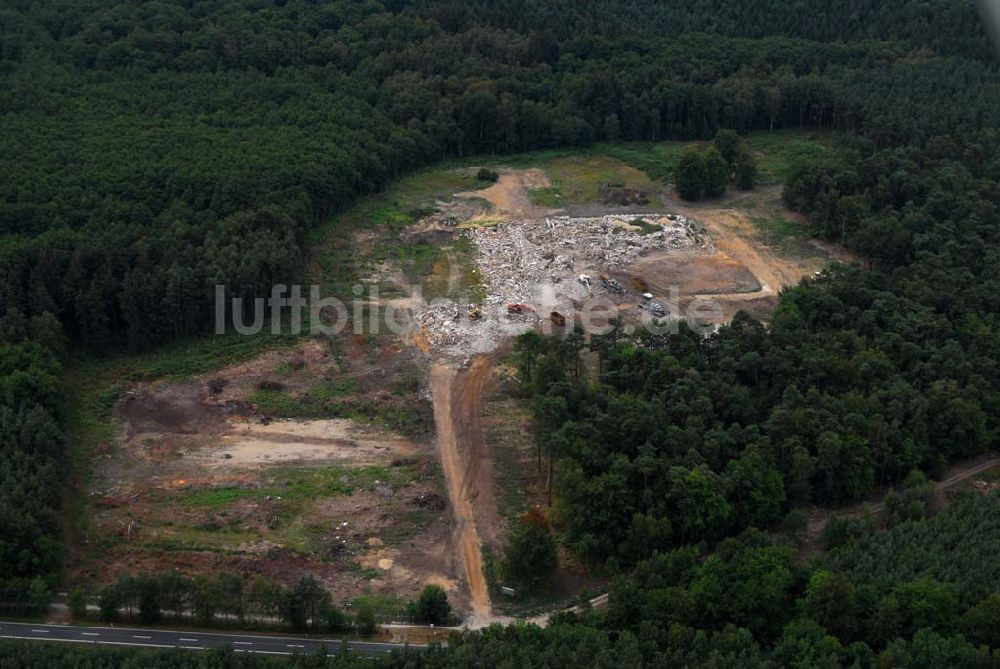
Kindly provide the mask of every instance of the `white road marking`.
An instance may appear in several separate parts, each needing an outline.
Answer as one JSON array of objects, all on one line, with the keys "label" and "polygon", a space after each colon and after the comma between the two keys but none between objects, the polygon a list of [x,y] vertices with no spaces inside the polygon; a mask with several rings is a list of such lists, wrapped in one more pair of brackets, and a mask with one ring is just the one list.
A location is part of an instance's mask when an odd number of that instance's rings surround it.
[{"label": "white road marking", "polygon": [[242,645],[252,645],[252,642],[234,641],[233,643],[235,644]]},{"label": "white road marking", "polygon": [[81,632],[81,635],[86,636],[100,636],[100,634],[99,633],[85,632]]},{"label": "white road marking", "polygon": [[35,633],[49,633],[49,630],[37,629],[32,629],[31,631]]},{"label": "white road marking", "polygon": [[139,639],[143,639],[148,640],[152,638],[151,636],[133,635],[133,638]]},{"label": "white road marking", "polygon": [[179,638],[179,641],[184,642],[198,642],[198,639],[192,638]]},{"label": "white road marking", "polygon": [[179,646],[180,649],[197,650],[204,650],[204,647],[194,646]]},{"label": "white road marking", "polygon": [[140,647],[161,648],[174,648],[174,646],[162,644],[157,644],[133,642],[126,642],[104,641],[103,644],[112,645],[116,645]]},{"label": "white road marking", "polygon": [[[157,644],[147,644],[135,642],[119,642],[107,641],[106,644],[111,645],[120,645],[140,647],[161,648],[173,648],[173,646]],[[81,643],[81,639],[67,639],[50,637],[44,640],[51,642]],[[5,635],[2,637],[6,639],[27,640],[40,640],[36,637],[19,636],[9,635]]]}]

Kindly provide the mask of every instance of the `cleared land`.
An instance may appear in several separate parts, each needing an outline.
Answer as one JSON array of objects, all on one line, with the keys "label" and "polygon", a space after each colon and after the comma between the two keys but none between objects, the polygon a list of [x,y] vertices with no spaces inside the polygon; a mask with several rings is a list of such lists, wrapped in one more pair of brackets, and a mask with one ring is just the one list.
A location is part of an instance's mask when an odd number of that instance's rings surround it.
[{"label": "cleared land", "polygon": [[[129,385],[114,409],[118,435],[95,459],[90,484],[91,512],[85,544],[74,566],[74,581],[103,583],[123,573],[178,568],[185,572],[229,571],[287,582],[307,572],[317,575],[342,603],[364,594],[382,597],[385,602],[414,595],[429,581],[455,589],[458,576],[445,549],[451,528],[447,502],[428,429],[421,430],[419,420],[400,420],[408,435],[387,428],[378,413],[362,415],[372,401],[385,413],[430,413],[429,402],[399,389],[407,374],[424,374],[405,354],[380,353],[384,366],[373,376],[366,356],[339,357],[334,342],[310,338],[291,350],[268,353],[245,362],[191,378]],[[302,416],[339,413],[346,417],[310,418]]]},{"label": "cleared land", "polygon": [[[510,390],[509,371],[502,362],[510,334],[490,339],[465,315],[470,303],[504,307],[517,296],[500,295],[488,243],[494,229],[523,233],[535,257],[559,265],[554,277],[571,299],[561,307],[570,317],[582,297],[602,295],[637,320],[638,278],[659,298],[677,286],[683,307],[692,299],[709,296],[723,304],[725,320],[742,308],[765,318],[780,289],[815,273],[831,259],[849,259],[835,248],[811,243],[807,224],[783,207],[774,185],[696,205],[679,202],[661,181],[683,144],[600,146],[587,153],[549,152],[517,157],[500,166],[496,183],[476,182],[477,165],[451,165],[421,172],[362,202],[314,234],[310,276],[329,293],[348,296],[356,283],[380,290],[365,308],[399,307],[426,314],[427,305],[411,296],[412,285],[420,285],[424,298],[443,298],[454,328],[450,345],[443,346],[426,324],[405,335],[349,333],[333,338],[291,338],[259,343],[223,339],[80,371],[74,445],[76,488],[86,510],[68,521],[71,535],[70,581],[96,585],[133,571],[231,571],[289,582],[307,572],[317,575],[342,603],[368,596],[390,618],[426,583],[442,583],[469,624],[484,625],[502,613],[529,615],[545,602],[510,602],[489,596],[510,520],[529,507],[548,503],[545,466],[539,467],[527,408]],[[754,138],[766,183],[778,182],[790,154],[826,151],[822,142],[788,135],[779,138]],[[563,602],[602,585],[565,555],[552,598]],[[574,242],[573,220],[596,235],[602,249],[566,252]],[[597,279],[605,271],[628,288],[624,294],[610,294]],[[530,312],[512,318],[521,331],[548,319]],[[565,216],[566,232],[543,232],[546,217]],[[693,243],[668,244],[675,226]],[[590,289],[576,279],[584,271],[593,277]]]}]

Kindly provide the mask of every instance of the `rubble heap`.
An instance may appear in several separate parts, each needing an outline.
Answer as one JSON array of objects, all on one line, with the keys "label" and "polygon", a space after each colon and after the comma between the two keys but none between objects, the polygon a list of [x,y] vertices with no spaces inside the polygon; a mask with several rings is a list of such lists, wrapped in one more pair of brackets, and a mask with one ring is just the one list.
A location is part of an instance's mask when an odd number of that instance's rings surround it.
[{"label": "rubble heap", "polygon": [[[530,329],[539,318],[546,318],[550,311],[572,313],[575,304],[592,294],[596,287],[589,279],[606,272],[623,270],[644,255],[655,251],[684,249],[709,244],[700,226],[692,220],[676,215],[639,215],[631,214],[585,218],[555,217],[534,221],[513,220],[490,227],[473,228],[463,232],[473,241],[486,295],[480,320],[467,318],[468,306],[449,302],[428,304],[417,317],[436,351],[464,356],[493,350],[503,339]],[[536,306],[535,312],[509,313],[510,304]]]},{"label": "rubble heap", "polygon": [[469,233],[479,252],[478,262],[483,276],[487,278],[487,305],[526,301],[536,294],[538,286],[545,283],[556,285],[567,282],[575,285],[581,273],[598,273],[622,270],[646,254],[658,250],[678,250],[706,244],[705,238],[698,224],[685,217],[673,215],[667,216],[610,215],[596,218],[555,217],[533,222],[512,221],[489,228],[473,229]]}]

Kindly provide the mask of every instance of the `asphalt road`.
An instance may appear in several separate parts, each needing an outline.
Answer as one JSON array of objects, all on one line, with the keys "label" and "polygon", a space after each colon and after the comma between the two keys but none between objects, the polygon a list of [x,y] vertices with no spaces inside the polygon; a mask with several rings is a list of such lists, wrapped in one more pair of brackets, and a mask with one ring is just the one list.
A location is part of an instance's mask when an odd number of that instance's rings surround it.
[{"label": "asphalt road", "polygon": [[[71,625],[54,625],[0,621],[0,639],[12,639],[155,648],[178,648],[194,650],[231,646],[235,652],[256,653],[270,655],[290,655],[295,652],[306,654],[314,651],[324,643],[330,653],[339,651],[342,640],[333,639],[216,633],[118,627],[87,627]],[[357,652],[374,655],[404,648],[403,644],[357,641],[347,641],[349,648]],[[420,650],[423,646],[409,646]]]}]

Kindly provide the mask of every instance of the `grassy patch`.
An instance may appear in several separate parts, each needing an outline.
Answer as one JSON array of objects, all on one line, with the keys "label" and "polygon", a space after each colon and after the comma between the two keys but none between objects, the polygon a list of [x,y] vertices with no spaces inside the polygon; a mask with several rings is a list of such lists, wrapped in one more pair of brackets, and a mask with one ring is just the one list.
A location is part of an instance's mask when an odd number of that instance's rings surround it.
[{"label": "grassy patch", "polygon": [[[833,134],[815,133],[798,130],[789,130],[770,133],[763,132],[751,133],[743,138],[755,153],[758,164],[758,180],[761,185],[771,185],[783,183],[793,165],[800,160],[818,160],[829,155],[832,151]],[[710,142],[679,142],[599,144],[592,151],[614,158],[643,171],[654,180],[665,181],[671,178],[674,167],[682,154],[690,146],[706,147]]]},{"label": "grassy patch", "polygon": [[812,133],[798,130],[769,133],[755,133],[748,136],[747,141],[756,153],[761,184],[777,184],[784,183],[792,167],[802,161],[820,161],[833,153],[833,135],[828,133]]},{"label": "grassy patch", "polygon": [[808,241],[815,237],[812,227],[808,222],[791,220],[778,213],[761,216],[751,215],[751,220],[759,231],[760,238],[766,246],[776,249],[783,255],[792,255],[805,258],[812,257],[824,257],[823,253]]},{"label": "grassy patch", "polygon": [[243,499],[262,497],[267,494],[263,490],[243,488],[221,488],[223,489],[202,490],[184,496],[184,503],[189,506],[200,507],[206,507],[214,509],[221,509]]},{"label": "grassy patch", "polygon": [[325,380],[312,387],[309,391],[310,396],[319,400],[331,399],[341,397],[358,391],[360,386],[356,379],[348,377],[332,380]]},{"label": "grassy patch", "polygon": [[660,204],[655,192],[655,187],[647,174],[631,165],[612,156],[583,152],[578,155],[553,157],[541,162],[537,165],[545,170],[552,182],[552,187],[533,190],[531,196],[534,203],[541,206],[560,207],[567,203],[579,203],[583,204],[599,202],[601,186],[613,183],[644,189],[649,193],[650,199],[649,206],[656,207]]},{"label": "grassy patch", "polygon": [[523,514],[532,501],[530,489],[538,489],[539,474],[534,456],[534,440],[526,429],[532,420],[525,402],[512,398],[498,398],[488,402],[484,408],[485,425],[493,456],[498,504],[501,517],[511,520]]},{"label": "grassy patch", "polygon": [[[423,438],[428,434],[433,424],[433,414],[429,404],[422,402],[385,402],[366,397],[350,396],[347,390],[341,395],[321,389],[317,395],[314,388],[306,395],[296,395],[284,390],[257,390],[249,397],[263,415],[279,419],[327,419],[340,418],[387,428],[414,438]],[[402,379],[393,390],[394,397],[401,397],[407,394],[420,380]]]},{"label": "grassy patch", "polygon": [[246,499],[280,498],[286,506],[286,511],[300,511],[303,504],[321,499],[350,495],[357,489],[372,488],[377,480],[395,488],[412,481],[415,475],[415,467],[398,467],[370,466],[351,468],[333,466],[320,468],[298,467],[285,467],[268,470],[262,478],[260,488],[233,487],[184,491],[176,494],[173,499],[182,506],[224,509]]},{"label": "grassy patch", "polygon": [[[311,232],[307,245],[312,250],[311,279],[337,295],[347,296],[351,286],[389,260],[400,261],[408,274],[420,277],[426,275],[433,263],[437,251],[434,244],[402,241],[401,234],[409,225],[434,211],[436,201],[458,192],[477,189],[487,185],[476,180],[474,174],[457,163],[447,163],[417,172],[394,183],[385,192],[362,198],[351,208],[334,216]],[[369,232],[378,232],[381,241],[374,244],[356,244],[351,241],[353,235]]]},{"label": "grassy patch", "polygon": [[530,196],[532,201],[535,205],[553,208],[558,208],[563,206],[563,197],[562,188],[558,186],[536,189],[530,191]]},{"label": "grassy patch", "polygon": [[287,392],[282,390],[272,390],[262,389],[254,392],[250,397],[250,401],[254,403],[263,415],[282,418],[319,418],[324,416],[323,408],[311,403],[303,403]]},{"label": "grassy patch", "polygon": [[[355,467],[282,467],[264,471],[257,488],[235,487],[178,491],[169,495],[158,508],[159,520],[150,519],[145,524],[140,545],[171,552],[208,551],[223,553],[235,551],[242,543],[255,538],[265,539],[304,555],[323,555],[326,541],[324,537],[331,529],[332,519],[316,512],[317,503],[374,488],[376,481],[385,483],[396,491],[423,476],[418,464],[400,467],[373,466]],[[391,533],[387,533],[387,541],[400,543],[412,537],[437,517],[432,511],[406,509]],[[273,516],[266,528],[259,527],[259,511],[246,512],[241,506],[251,502],[251,508],[265,503]],[[207,515],[197,522],[179,523],[172,519],[189,517],[193,511]],[[121,537],[109,538],[102,547],[105,551],[122,545]]]},{"label": "grassy patch", "polygon": [[402,597],[387,595],[366,594],[351,600],[349,604],[351,610],[355,611],[361,606],[370,606],[375,614],[376,620],[385,622],[395,620],[406,620],[408,601]]},{"label": "grassy patch", "polygon": [[649,222],[642,219],[638,218],[631,221],[630,224],[638,228],[638,235],[648,235],[663,231],[663,226]]}]

